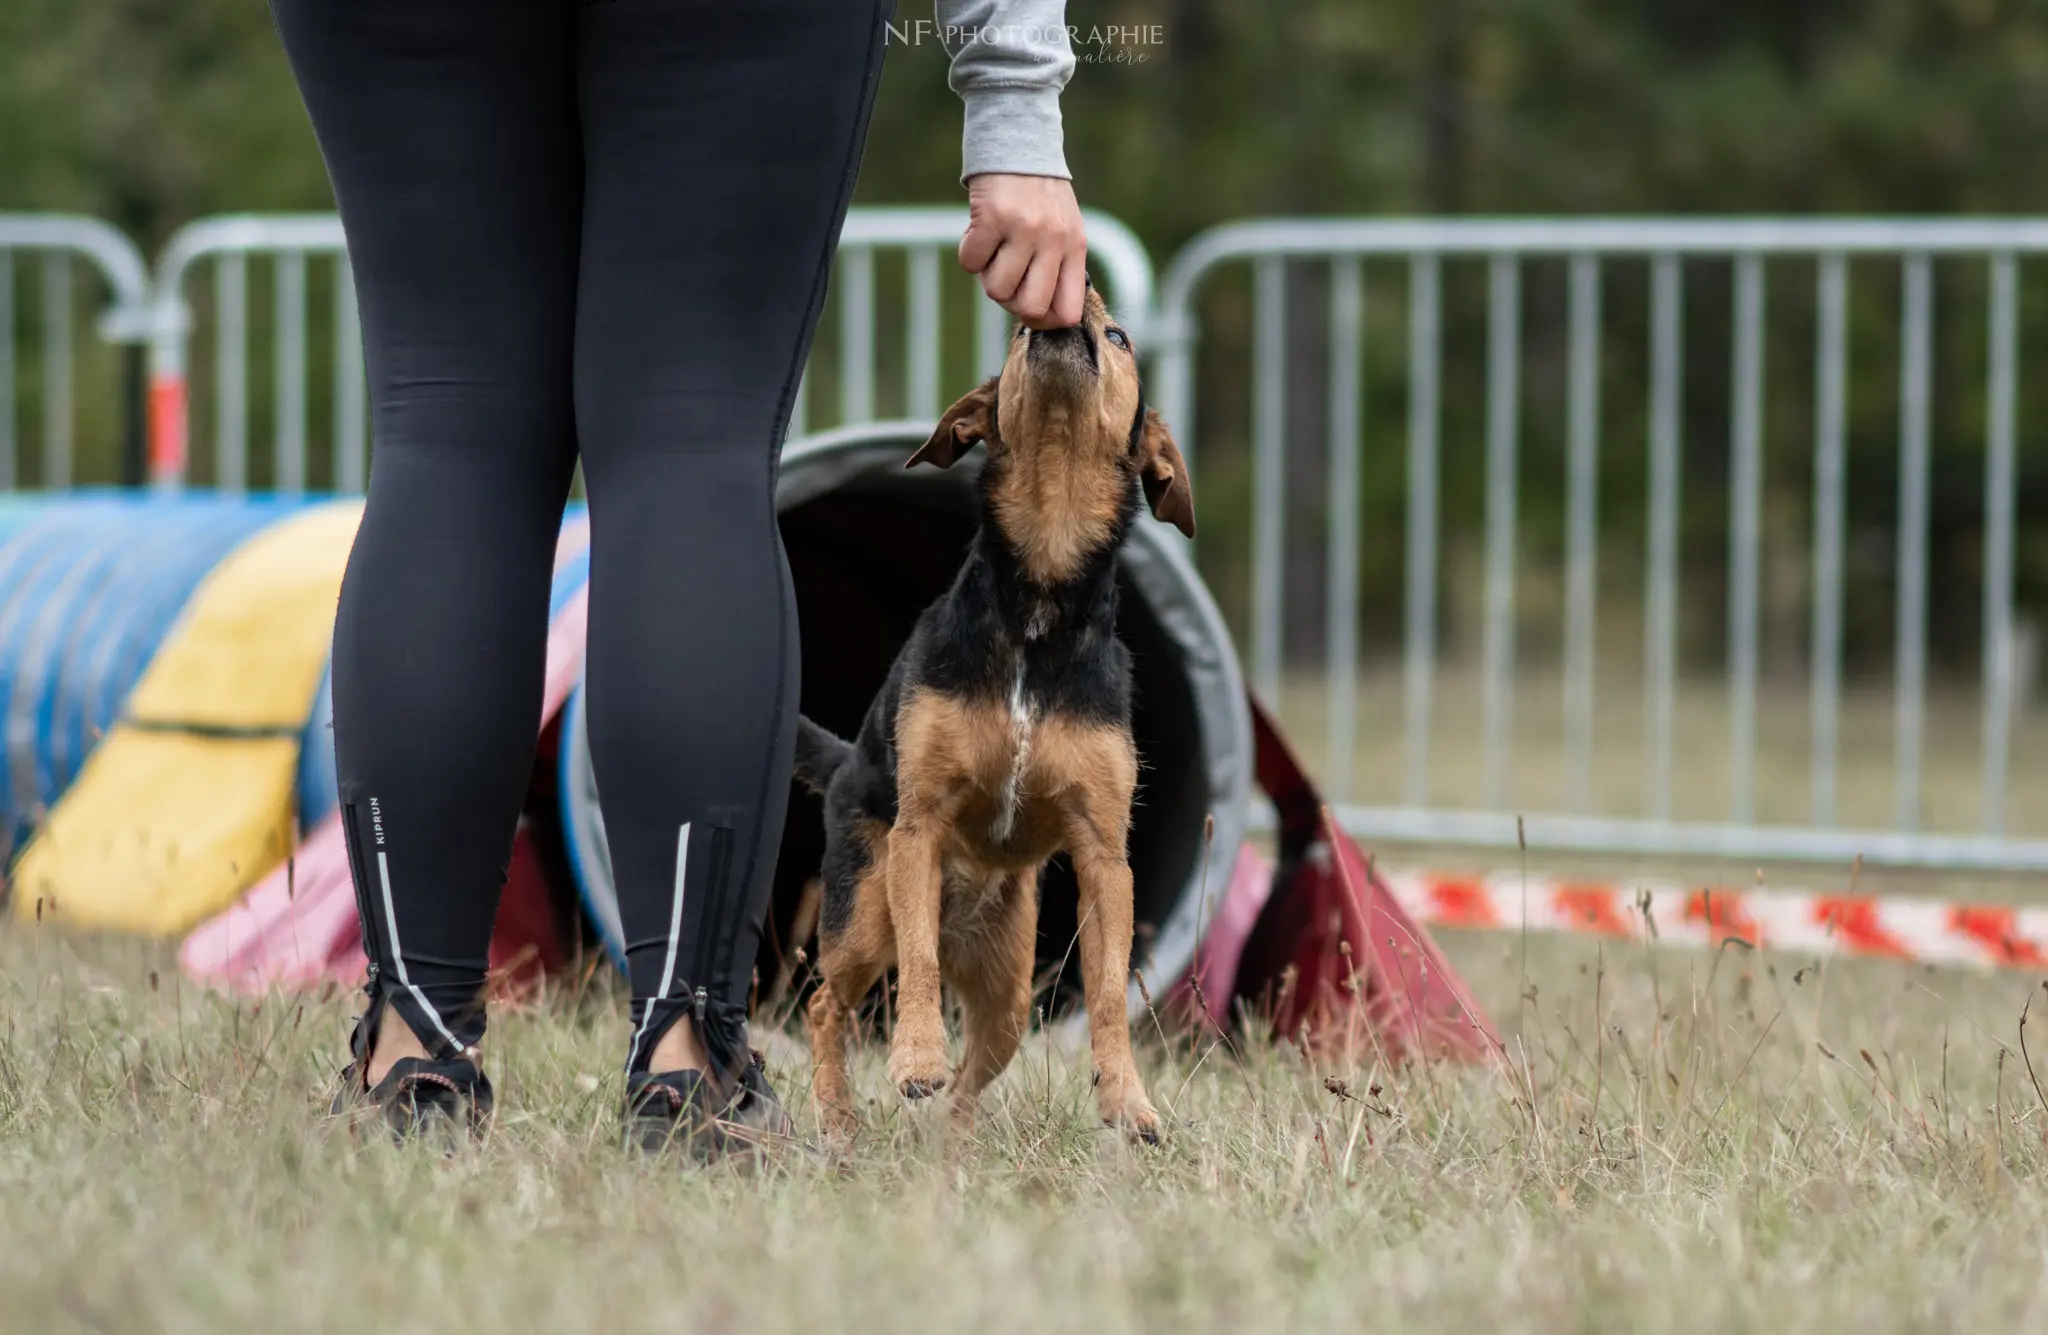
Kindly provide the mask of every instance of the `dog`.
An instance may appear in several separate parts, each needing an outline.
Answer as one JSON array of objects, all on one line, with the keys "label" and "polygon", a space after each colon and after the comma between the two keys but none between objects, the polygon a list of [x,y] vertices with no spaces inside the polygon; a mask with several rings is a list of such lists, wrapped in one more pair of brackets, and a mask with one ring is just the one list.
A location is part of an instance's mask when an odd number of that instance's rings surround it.
[{"label": "dog", "polygon": [[1130,654],[1116,637],[1117,556],[1144,495],[1153,515],[1193,536],[1194,505],[1187,467],[1161,416],[1144,405],[1134,343],[1090,285],[1078,327],[1017,332],[1000,373],[955,403],[905,465],[949,467],[979,443],[988,455],[978,481],[979,528],[951,588],[921,615],[852,743],[800,718],[795,767],[800,780],[824,797],[826,832],[817,988],[807,1010],[818,1114],[827,1133],[843,1139],[858,1128],[844,1051],[852,1013],[892,964],[900,981],[889,1078],[911,1100],[938,1093],[949,1081],[941,980],[961,1005],[965,1052],[951,1079],[955,1112],[970,1120],[980,1094],[1011,1061],[1031,1019],[1040,873],[1058,851],[1071,856],[1078,884],[1080,962],[1101,1118],[1136,1138],[1156,1144],[1162,1127],[1132,1057],[1126,1005],[1133,931],[1133,884],[1126,846],[1139,766],[1132,730]]}]

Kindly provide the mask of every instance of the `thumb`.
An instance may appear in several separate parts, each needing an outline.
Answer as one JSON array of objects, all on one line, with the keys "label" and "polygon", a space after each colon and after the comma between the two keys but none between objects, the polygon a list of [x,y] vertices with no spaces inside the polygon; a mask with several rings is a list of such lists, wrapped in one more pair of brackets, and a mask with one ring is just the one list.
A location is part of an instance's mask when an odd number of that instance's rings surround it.
[{"label": "thumb", "polygon": [[968,228],[959,245],[958,256],[960,267],[968,273],[979,274],[984,270],[998,249],[1002,238],[998,230],[986,218],[972,217]]}]

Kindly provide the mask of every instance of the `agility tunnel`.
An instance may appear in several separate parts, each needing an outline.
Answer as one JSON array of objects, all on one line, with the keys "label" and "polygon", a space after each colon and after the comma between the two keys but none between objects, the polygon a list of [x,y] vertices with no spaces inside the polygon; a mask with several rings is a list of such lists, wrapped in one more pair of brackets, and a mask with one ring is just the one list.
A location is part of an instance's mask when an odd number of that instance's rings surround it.
[{"label": "agility tunnel", "polygon": [[[361,929],[335,796],[331,690],[324,673],[300,760],[300,807],[308,834],[292,855],[227,909],[187,936],[180,963],[189,976],[224,989],[254,993],[276,986],[301,987],[330,982],[349,987],[361,981],[365,968]],[[491,969],[525,980],[535,972],[565,964],[583,932],[560,911],[570,900],[560,863],[553,775],[561,709],[580,675],[584,649],[589,565],[589,522],[578,505],[570,509],[558,540],[550,603],[550,623],[533,788],[514,840],[490,953]]]},{"label": "agility tunnel", "polygon": [[[1133,653],[1136,736],[1143,769],[1131,840],[1138,934],[1133,957],[1160,993],[1186,972],[1228,883],[1246,832],[1252,765],[1252,733],[1241,673],[1223,620],[1187,555],[1184,540],[1168,526],[1140,517],[1122,554],[1119,634]],[[800,614],[803,712],[842,735],[852,736],[919,614],[952,583],[977,525],[973,485],[981,456],[975,453],[951,470],[905,469],[905,460],[929,437],[930,424],[894,421],[849,428],[792,442],[784,451],[776,497]],[[616,960],[624,949],[578,692],[566,708],[560,749],[562,822],[570,865],[597,936]],[[796,949],[810,936],[817,905],[808,891],[824,852],[819,799],[800,791],[793,796],[781,846],[773,912],[757,963],[764,991],[789,978]],[[1049,868],[1042,891],[1038,952],[1043,973],[1060,972],[1059,1006],[1078,994],[1077,970],[1058,968],[1075,936],[1077,899],[1071,869],[1061,857]],[[1132,1006],[1144,1004],[1134,982]]]},{"label": "agility tunnel", "polygon": [[13,840],[28,839],[10,875],[17,913],[60,916],[73,924],[170,934],[206,919],[287,855],[294,837],[297,778],[311,701],[327,652],[333,604],[361,505],[212,497],[170,500],[104,495],[53,502],[0,541],[0,697],[5,706],[6,828]]},{"label": "agility tunnel", "polygon": [[108,491],[54,499],[0,496],[0,778],[0,862],[7,860],[75,778],[89,752],[116,717],[194,591],[223,558],[249,537],[298,507],[281,501],[204,499],[148,500]]}]

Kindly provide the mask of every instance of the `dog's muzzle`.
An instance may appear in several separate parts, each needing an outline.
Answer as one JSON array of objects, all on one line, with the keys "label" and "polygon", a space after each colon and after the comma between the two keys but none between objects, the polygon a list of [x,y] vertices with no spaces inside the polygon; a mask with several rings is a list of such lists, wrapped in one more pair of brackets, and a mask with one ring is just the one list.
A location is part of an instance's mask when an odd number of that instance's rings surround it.
[{"label": "dog's muzzle", "polygon": [[1091,376],[1098,372],[1098,352],[1096,335],[1083,324],[1065,328],[1030,331],[1027,354],[1035,365],[1049,365],[1065,362],[1077,369],[1085,368]]}]

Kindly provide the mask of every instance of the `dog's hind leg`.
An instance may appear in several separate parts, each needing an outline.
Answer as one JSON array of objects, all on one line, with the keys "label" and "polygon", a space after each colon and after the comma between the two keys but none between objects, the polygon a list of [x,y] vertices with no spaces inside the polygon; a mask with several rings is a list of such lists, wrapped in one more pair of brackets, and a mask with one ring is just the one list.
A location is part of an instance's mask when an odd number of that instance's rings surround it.
[{"label": "dog's hind leg", "polygon": [[951,955],[941,954],[946,980],[961,1004],[965,1049],[955,1080],[953,1108],[957,1121],[971,1122],[980,1093],[1002,1073],[1014,1056],[1031,1021],[1038,906],[1037,873],[1034,869],[1011,879],[1004,887],[1002,902],[966,941],[946,940]]},{"label": "dog's hind leg", "polygon": [[847,924],[822,939],[819,969],[823,979],[811,998],[807,1014],[809,1038],[814,1066],[813,1100],[820,1126],[827,1135],[844,1141],[858,1131],[858,1117],[847,1065],[847,1034],[867,993],[889,965],[893,949],[884,870],[878,867],[862,877]]},{"label": "dog's hind leg", "polygon": [[[809,1036],[814,1061],[813,1101],[820,1128],[829,1137],[845,1140],[857,1132],[859,1123],[847,1065],[846,1040],[857,1005],[880,971],[850,970],[841,965],[812,996],[807,1013]],[[841,998],[835,980],[865,977],[866,983],[849,1003]]]}]

